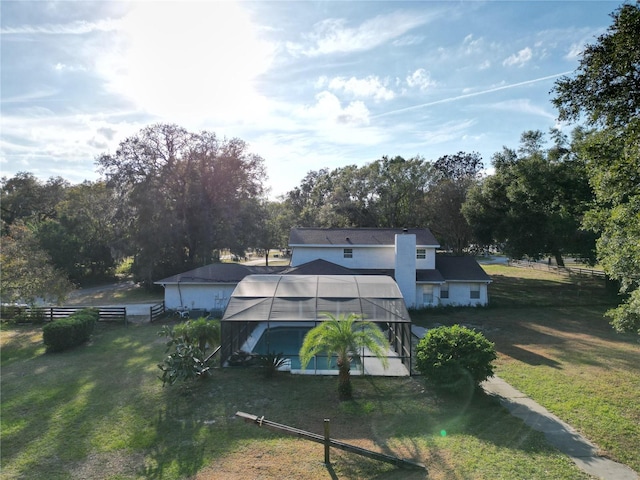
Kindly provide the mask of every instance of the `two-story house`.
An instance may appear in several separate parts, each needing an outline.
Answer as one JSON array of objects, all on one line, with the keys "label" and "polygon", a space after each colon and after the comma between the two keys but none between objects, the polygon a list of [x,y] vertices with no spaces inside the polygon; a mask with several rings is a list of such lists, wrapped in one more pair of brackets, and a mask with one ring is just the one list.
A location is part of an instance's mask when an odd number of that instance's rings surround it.
[{"label": "two-story house", "polygon": [[488,301],[487,286],[492,280],[472,257],[446,255],[435,253],[440,244],[428,229],[364,228],[295,228],[290,231],[289,246],[292,252],[291,267],[297,267],[321,259],[347,269],[356,274],[388,275],[394,278],[402,293],[408,308],[420,308],[449,305],[466,306],[486,305]]},{"label": "two-story house", "polygon": [[488,301],[487,287],[491,280],[472,257],[459,257],[436,253],[438,242],[428,229],[362,228],[293,228],[290,233],[289,246],[291,253],[290,267],[266,267],[231,264],[211,264],[155,282],[165,287],[165,304],[167,309],[186,308],[220,312],[224,310],[235,287],[245,276],[258,274],[311,275],[385,275],[393,278],[398,285],[408,308],[420,308],[451,305],[458,306],[471,306],[486,305]]}]

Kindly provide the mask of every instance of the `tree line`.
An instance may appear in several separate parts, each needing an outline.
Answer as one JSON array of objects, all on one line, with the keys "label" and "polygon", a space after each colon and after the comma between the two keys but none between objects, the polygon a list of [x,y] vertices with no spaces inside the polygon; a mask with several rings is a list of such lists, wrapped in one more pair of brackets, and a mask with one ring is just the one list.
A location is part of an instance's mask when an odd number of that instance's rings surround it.
[{"label": "tree line", "polygon": [[620,329],[640,329],[640,129],[640,49],[636,38],[640,28],[640,6],[625,3],[612,14],[613,24],[584,51],[577,71],[556,81],[551,98],[561,120],[578,124],[568,136],[560,130],[522,132],[518,148],[504,148],[490,159],[492,173],[487,175],[482,157],[476,152],[457,152],[433,160],[384,156],[370,163],[310,171],[295,188],[273,202],[267,199],[265,160],[250,151],[243,139],[219,139],[214,132],[190,132],[174,124],[155,124],[124,140],[114,154],[104,154],[95,159],[101,180],[74,185],[59,177],[41,181],[26,171],[1,180],[2,302],[31,301],[47,293],[53,298],[61,297],[71,286],[109,277],[125,259],[132,259],[131,270],[136,281],[151,286],[155,280],[219,260],[223,248],[241,257],[250,249],[286,248],[291,226],[338,227],[429,227],[444,248],[459,255],[492,245],[514,258],[554,257],[560,266],[567,254],[602,264],[609,277],[620,282],[624,302],[609,314]]}]

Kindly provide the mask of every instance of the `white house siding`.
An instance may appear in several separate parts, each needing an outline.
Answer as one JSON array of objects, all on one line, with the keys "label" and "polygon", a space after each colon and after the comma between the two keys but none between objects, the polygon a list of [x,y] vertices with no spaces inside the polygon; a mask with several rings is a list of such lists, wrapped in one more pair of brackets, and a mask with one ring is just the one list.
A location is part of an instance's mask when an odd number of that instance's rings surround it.
[{"label": "white house siding", "polygon": [[200,308],[208,310],[225,310],[236,284],[216,284],[208,283],[206,284],[180,284],[179,289],[177,284],[167,284],[165,287],[165,307],[168,309],[175,309],[180,307],[193,308]]},{"label": "white house siding", "polygon": [[[446,306],[447,305],[459,306],[463,305],[468,306],[483,306],[488,304],[488,291],[486,283],[470,282],[448,282],[449,298],[445,299],[440,298],[440,305]],[[479,298],[471,298],[471,292],[472,288],[479,288]]]},{"label": "white house siding", "polygon": [[[318,259],[323,259],[330,262],[347,268],[358,269],[395,269],[395,245],[375,246],[351,245],[341,245],[339,246],[293,246],[292,251],[291,266],[295,267]],[[426,249],[426,259],[416,259],[416,268],[426,270],[431,269],[435,269],[435,248],[431,247],[426,247],[418,245],[416,249]],[[344,258],[344,248],[352,248],[353,254],[353,258]]]},{"label": "white house siding", "polygon": [[[483,306],[488,304],[488,291],[487,284],[475,282],[451,282],[444,285],[436,284],[427,284],[425,283],[416,285],[416,308],[424,308],[449,305],[454,306]],[[475,299],[471,298],[471,288],[479,288],[479,298]],[[441,290],[448,288],[449,294],[448,298],[441,298]],[[428,291],[432,292],[431,296]]]}]

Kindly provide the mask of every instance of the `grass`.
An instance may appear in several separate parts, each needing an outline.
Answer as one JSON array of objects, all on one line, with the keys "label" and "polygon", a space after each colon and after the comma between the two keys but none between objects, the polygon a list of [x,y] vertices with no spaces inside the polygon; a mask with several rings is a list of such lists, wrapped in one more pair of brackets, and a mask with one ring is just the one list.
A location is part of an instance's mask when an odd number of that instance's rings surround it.
[{"label": "grass", "polygon": [[64,305],[99,306],[113,304],[142,303],[163,302],[163,292],[159,290],[151,292],[130,281],[122,281],[118,283],[99,286],[94,286],[77,290],[71,293]]},{"label": "grass", "polygon": [[581,432],[600,447],[600,453],[628,465],[640,472],[640,456],[636,453],[640,441],[640,405],[637,400],[640,392],[640,347],[637,336],[615,334],[603,314],[614,303],[599,279],[560,275],[536,270],[492,265],[484,267],[492,277],[490,308],[424,312],[418,322],[426,325],[462,323],[481,329],[495,345],[499,354],[496,373]]},{"label": "grass", "polygon": [[[236,479],[259,478],[424,479],[425,472],[406,470],[332,449],[332,472],[323,465],[323,446],[265,430],[234,418],[235,411],[241,411],[321,434],[324,418],[330,418],[332,438],[426,464],[430,479],[589,479],[572,462],[489,397],[478,395],[468,398],[442,397],[427,389],[420,378],[354,378],[355,401],[338,403],[335,378],[283,375],[268,380],[256,369],[223,369],[189,389],[162,388],[156,365],[164,356],[164,340],[156,335],[160,325],[141,324],[128,326],[100,325],[90,344],[59,354],[45,354],[39,328],[30,326],[4,327],[0,333],[2,450],[1,464],[3,479],[39,478],[58,479]],[[571,279],[527,270],[492,266],[487,268],[494,280],[491,290],[495,307],[424,312],[416,320],[425,325],[463,323],[481,328],[499,350],[498,374],[583,432],[608,455],[640,471],[636,450],[640,443],[638,393],[640,382],[640,350],[636,339],[615,335],[601,315],[610,303],[596,283],[576,286]]]}]

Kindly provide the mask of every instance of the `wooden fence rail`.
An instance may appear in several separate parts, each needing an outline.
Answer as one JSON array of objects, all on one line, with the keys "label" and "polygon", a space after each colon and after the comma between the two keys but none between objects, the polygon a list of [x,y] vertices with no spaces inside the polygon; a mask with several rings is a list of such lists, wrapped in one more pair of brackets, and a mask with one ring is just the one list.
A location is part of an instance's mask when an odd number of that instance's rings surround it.
[{"label": "wooden fence rail", "polygon": [[160,318],[165,312],[165,305],[164,301],[160,303],[150,307],[150,321],[151,323]]},{"label": "wooden fence rail", "polygon": [[107,322],[111,321],[115,321],[127,323],[126,307],[88,307],[84,306],[62,307],[57,306],[55,307],[36,307],[25,309],[29,316],[38,316],[44,319],[44,321],[54,321],[54,320],[68,317],[82,310],[89,308],[93,308],[99,311],[99,317],[98,321],[103,321]]},{"label": "wooden fence rail", "polygon": [[299,429],[285,425],[276,423],[254,415],[239,411],[234,414],[248,422],[273,430],[286,433],[290,435],[296,436],[325,445],[325,463],[329,465],[329,447],[336,448],[380,461],[392,464],[399,467],[409,468],[426,469],[425,465],[415,462],[402,459],[352,445],[329,438],[328,425],[328,420],[325,420],[325,434],[321,435]]},{"label": "wooden fence rail", "polygon": [[584,276],[590,276],[605,279],[606,275],[603,271],[599,270],[565,266],[566,267],[559,267],[555,265],[550,265],[543,263],[530,261],[516,260],[509,260],[509,265],[517,267],[552,271],[557,273],[572,274],[576,274]]}]

